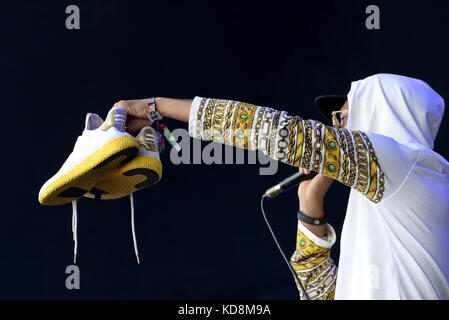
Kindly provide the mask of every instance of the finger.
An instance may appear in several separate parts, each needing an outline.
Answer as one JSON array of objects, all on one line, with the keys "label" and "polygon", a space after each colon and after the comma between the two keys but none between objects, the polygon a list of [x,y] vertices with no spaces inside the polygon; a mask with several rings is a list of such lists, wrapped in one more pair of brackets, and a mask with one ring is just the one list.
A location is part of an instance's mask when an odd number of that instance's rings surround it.
[{"label": "finger", "polygon": [[122,101],[119,101],[115,103],[114,102],[113,108],[118,107],[125,109],[125,110],[129,115],[132,112],[129,107],[128,102],[127,104],[124,100],[120,100]]},{"label": "finger", "polygon": [[325,183],[329,184],[329,185],[333,183],[334,179],[333,179],[322,174],[317,174],[316,179],[318,181],[321,183]]},{"label": "finger", "polygon": [[113,107],[125,107],[126,105],[125,101],[124,100],[120,100],[120,101],[114,103]]}]

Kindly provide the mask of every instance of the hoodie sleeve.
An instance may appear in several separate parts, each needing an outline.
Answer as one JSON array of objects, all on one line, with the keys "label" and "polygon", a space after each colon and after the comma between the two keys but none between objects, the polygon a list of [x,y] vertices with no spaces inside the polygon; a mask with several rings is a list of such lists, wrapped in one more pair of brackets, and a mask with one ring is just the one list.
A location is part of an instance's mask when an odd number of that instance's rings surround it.
[{"label": "hoodie sleeve", "polygon": [[[334,229],[328,224],[326,226],[326,238],[320,238],[315,235],[299,222],[297,232],[296,249],[290,260],[290,262],[310,300],[334,300],[337,274],[337,268],[330,256],[330,249],[335,242],[336,236]],[[301,295],[302,292],[297,284],[298,289]]]},{"label": "hoodie sleeve", "polygon": [[325,175],[359,191],[375,204],[382,200],[384,191],[384,175],[378,163],[375,151],[369,138],[364,132],[344,129],[338,129],[313,120],[305,120],[297,116],[290,116],[287,112],[232,100],[195,97],[191,107],[189,121],[189,134],[193,137],[222,143],[250,150],[260,150],[269,157],[292,166],[305,168]]}]

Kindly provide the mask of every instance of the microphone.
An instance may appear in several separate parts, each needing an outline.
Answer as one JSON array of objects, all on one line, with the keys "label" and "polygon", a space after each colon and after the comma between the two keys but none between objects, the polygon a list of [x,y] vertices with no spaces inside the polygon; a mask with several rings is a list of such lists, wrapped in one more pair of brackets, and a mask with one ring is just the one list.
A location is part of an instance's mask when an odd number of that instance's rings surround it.
[{"label": "microphone", "polygon": [[298,172],[281,181],[280,183],[266,190],[265,195],[264,193],[263,198],[267,198],[270,199],[275,197],[281,193],[299,184],[300,182],[311,179],[316,176],[317,172],[311,172],[311,174],[307,175],[300,172]]}]

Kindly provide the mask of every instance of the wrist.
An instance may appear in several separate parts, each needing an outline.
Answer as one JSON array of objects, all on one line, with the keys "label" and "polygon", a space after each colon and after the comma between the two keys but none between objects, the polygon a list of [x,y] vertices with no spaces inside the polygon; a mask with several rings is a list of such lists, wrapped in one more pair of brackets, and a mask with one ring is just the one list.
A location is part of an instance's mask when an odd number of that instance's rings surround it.
[{"label": "wrist", "polygon": [[299,208],[304,214],[313,218],[323,219],[325,216],[324,210],[322,206],[306,205],[300,205]]},{"label": "wrist", "polygon": [[303,211],[305,214],[314,218],[322,218],[325,216],[324,209],[324,202],[322,198],[300,198],[299,201],[299,210]]},{"label": "wrist", "polygon": [[316,192],[312,193],[303,192],[298,195],[298,198],[300,202],[300,203],[305,204],[316,206],[323,206],[324,201],[325,193]]},{"label": "wrist", "polygon": [[155,97],[156,109],[160,114],[161,116],[166,117],[167,115],[165,111],[165,107],[164,98],[162,97]]},{"label": "wrist", "polygon": [[170,118],[176,120],[182,121],[188,123],[189,119],[190,110],[192,103],[192,99],[177,99],[162,97],[156,97],[155,100],[156,105],[156,109],[162,117]]}]

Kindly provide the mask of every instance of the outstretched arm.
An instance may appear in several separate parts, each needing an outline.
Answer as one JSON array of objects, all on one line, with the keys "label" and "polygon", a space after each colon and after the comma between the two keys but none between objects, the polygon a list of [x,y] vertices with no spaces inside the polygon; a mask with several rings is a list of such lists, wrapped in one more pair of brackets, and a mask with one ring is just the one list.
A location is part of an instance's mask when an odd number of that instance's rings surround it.
[{"label": "outstretched arm", "polygon": [[[384,175],[379,165],[374,149],[370,140],[364,132],[344,129],[338,129],[313,120],[305,120],[297,116],[290,116],[287,112],[232,100],[196,97],[192,100],[157,98],[156,103],[159,112],[164,116],[182,121],[189,122],[189,132],[192,137],[219,142],[250,150],[261,150],[269,157],[293,166],[299,167],[317,172],[353,188],[364,195],[375,204],[382,200],[384,191]],[[148,115],[147,99],[121,101],[116,104],[125,108],[132,117],[127,125],[131,131],[135,131],[134,119],[139,122]]]}]

